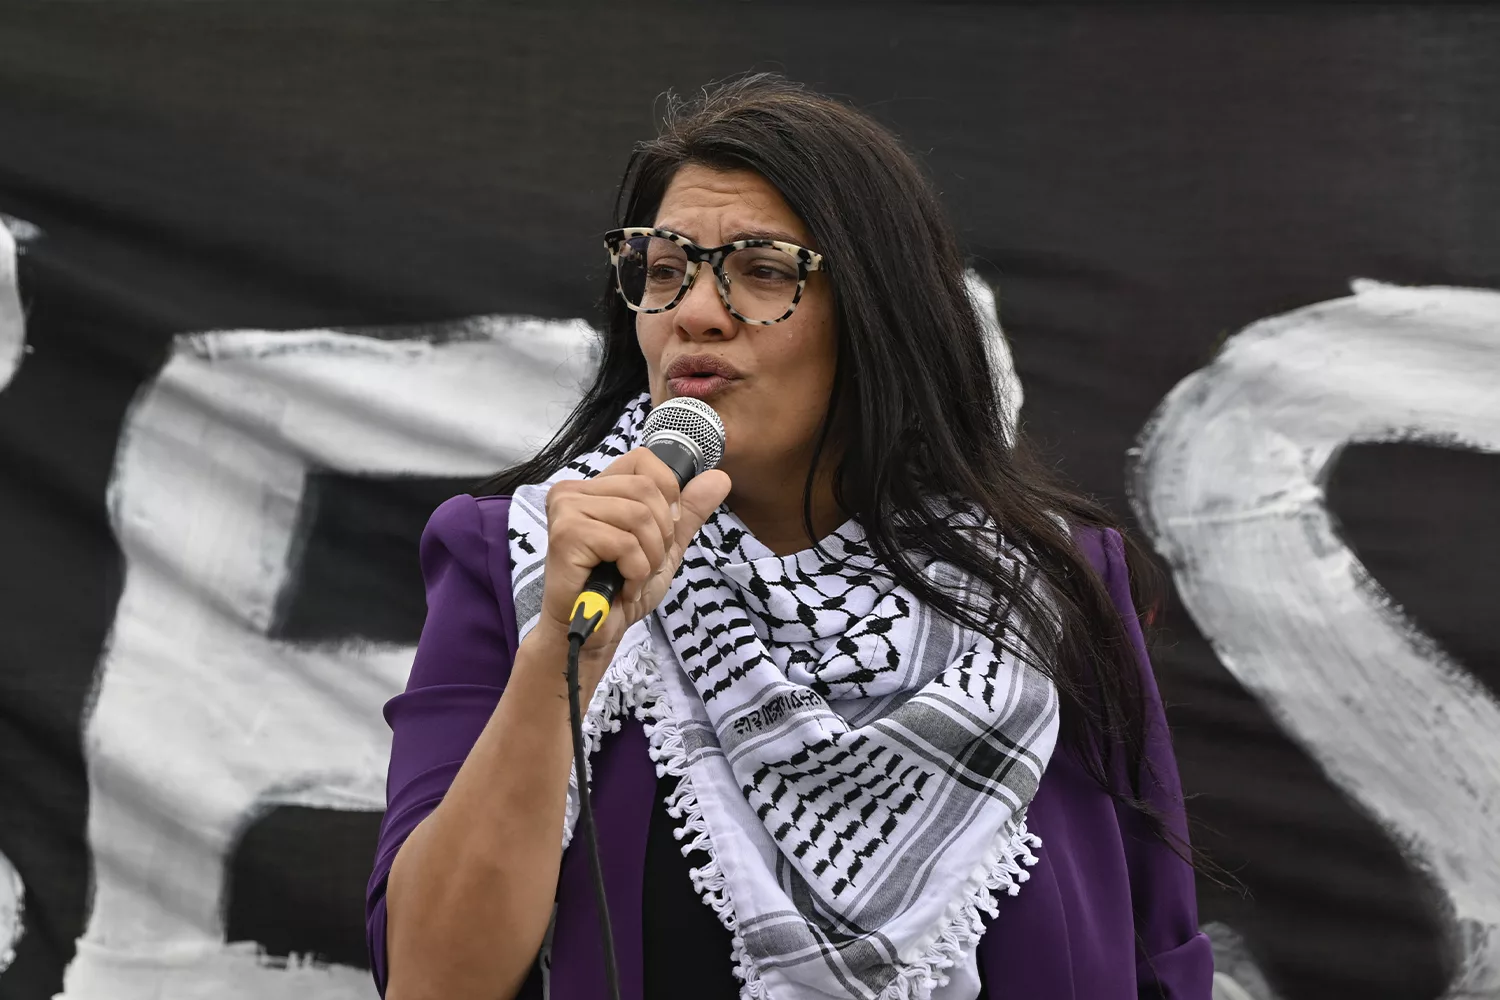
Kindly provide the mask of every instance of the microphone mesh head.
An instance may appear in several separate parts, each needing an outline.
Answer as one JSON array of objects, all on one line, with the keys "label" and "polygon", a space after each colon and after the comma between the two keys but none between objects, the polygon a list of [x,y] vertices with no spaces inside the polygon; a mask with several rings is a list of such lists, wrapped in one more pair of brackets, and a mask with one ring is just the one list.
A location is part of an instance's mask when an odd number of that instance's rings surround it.
[{"label": "microphone mesh head", "polygon": [[653,408],[645,420],[643,431],[643,444],[649,446],[657,435],[667,432],[690,441],[701,454],[702,460],[696,472],[700,473],[716,467],[722,458],[726,439],[726,432],[721,419],[711,406],[702,400],[690,397],[674,397]]}]

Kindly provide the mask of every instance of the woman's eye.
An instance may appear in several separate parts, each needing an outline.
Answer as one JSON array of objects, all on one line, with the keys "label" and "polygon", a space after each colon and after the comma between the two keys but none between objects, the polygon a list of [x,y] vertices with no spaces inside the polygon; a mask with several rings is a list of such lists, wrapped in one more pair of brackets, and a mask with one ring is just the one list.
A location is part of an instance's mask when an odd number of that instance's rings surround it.
[{"label": "woman's eye", "polygon": [[762,281],[796,280],[796,275],[783,266],[769,263],[758,262],[751,265],[747,272],[747,276]]}]

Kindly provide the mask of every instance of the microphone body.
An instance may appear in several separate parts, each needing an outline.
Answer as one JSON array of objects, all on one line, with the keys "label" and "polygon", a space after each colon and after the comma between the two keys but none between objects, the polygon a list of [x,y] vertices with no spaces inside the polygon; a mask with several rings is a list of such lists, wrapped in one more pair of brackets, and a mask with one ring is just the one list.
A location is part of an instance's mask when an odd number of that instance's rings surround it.
[{"label": "microphone body", "polygon": [[[709,405],[695,398],[678,397],[666,401],[651,411],[646,420],[643,433],[643,445],[672,470],[681,489],[695,476],[716,466],[724,453],[725,431],[721,420]],[[623,578],[614,562],[608,562],[595,566],[574,605],[570,635],[588,636],[603,622],[623,582]]]}]

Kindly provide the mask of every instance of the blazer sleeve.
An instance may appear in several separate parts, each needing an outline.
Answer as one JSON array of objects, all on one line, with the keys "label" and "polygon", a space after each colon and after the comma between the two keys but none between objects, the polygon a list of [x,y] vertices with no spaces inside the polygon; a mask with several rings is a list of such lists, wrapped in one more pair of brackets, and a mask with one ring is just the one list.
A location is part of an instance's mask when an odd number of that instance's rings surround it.
[{"label": "blazer sleeve", "polygon": [[[1137,987],[1141,1000],[1209,1000],[1213,990],[1213,959],[1210,941],[1199,929],[1193,868],[1153,831],[1140,813],[1122,804],[1116,804],[1125,851],[1138,944]],[[1142,795],[1157,809],[1182,850],[1188,846],[1188,829],[1180,781],[1163,704],[1145,645],[1139,618],[1131,598],[1123,541],[1118,532],[1109,529],[1097,534],[1096,564],[1102,562],[1102,576],[1140,665],[1143,697],[1146,713],[1144,771],[1141,777]]]},{"label": "blazer sleeve", "polygon": [[507,681],[518,642],[510,582],[510,566],[507,536],[509,498],[459,496],[449,499],[433,513],[422,535],[419,552],[428,608],[406,690],[385,705],[384,715],[393,732],[387,784],[387,807],[380,830],[366,901],[367,945],[377,989],[383,997],[387,980],[386,925],[386,883],[395,855],[409,834],[440,802],[492,714]]}]

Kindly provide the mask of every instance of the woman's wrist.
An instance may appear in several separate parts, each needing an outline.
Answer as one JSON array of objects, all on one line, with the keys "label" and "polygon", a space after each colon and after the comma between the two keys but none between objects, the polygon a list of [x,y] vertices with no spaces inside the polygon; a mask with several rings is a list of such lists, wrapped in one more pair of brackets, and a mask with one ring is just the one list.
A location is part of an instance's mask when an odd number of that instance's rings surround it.
[{"label": "woman's wrist", "polygon": [[[521,643],[517,658],[518,668],[524,661],[532,669],[546,672],[556,678],[557,688],[566,699],[565,673],[569,648],[569,640],[566,627],[543,616]],[[579,653],[579,677],[581,701],[586,706],[594,689],[611,660],[617,643],[595,647],[586,645]]]}]

